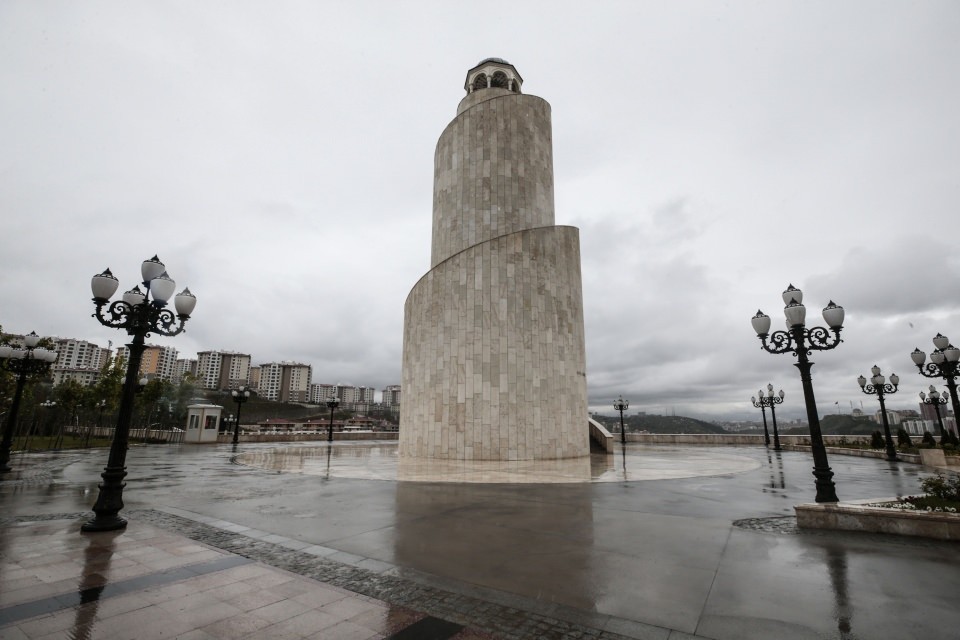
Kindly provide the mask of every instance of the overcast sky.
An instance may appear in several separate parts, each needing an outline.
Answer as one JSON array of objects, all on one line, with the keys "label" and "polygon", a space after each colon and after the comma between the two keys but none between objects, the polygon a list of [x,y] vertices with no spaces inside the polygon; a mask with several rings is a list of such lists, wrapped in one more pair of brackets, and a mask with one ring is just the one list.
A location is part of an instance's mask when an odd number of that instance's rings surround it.
[{"label": "overcast sky", "polygon": [[889,408],[911,407],[926,384],[908,359],[915,346],[929,352],[937,331],[960,341],[960,10],[958,2],[545,2],[112,1],[4,0],[0,5],[0,299],[3,330],[120,343],[128,338],[91,318],[89,277],[109,266],[126,290],[138,282],[140,261],[157,253],[179,286],[188,285],[200,300],[184,335],[150,341],[175,346],[185,358],[210,348],[251,353],[254,363],[294,359],[313,365],[313,380],[382,386],[400,382],[403,306],[410,289],[429,268],[434,147],[462,97],[465,72],[485,57],[504,57],[522,73],[525,91],[552,104],[557,223],[580,227],[590,408],[605,411],[619,393],[636,409],[722,419],[757,418],[748,398],[770,381],[788,395],[780,414],[805,415],[794,357],[763,353],[748,320],[761,308],[782,328],[781,292],[790,282],[804,290],[810,320],[832,299],[847,310],[843,345],[814,356],[814,384],[821,413],[878,408],[875,398],[862,395],[854,379],[875,363],[902,376]]}]

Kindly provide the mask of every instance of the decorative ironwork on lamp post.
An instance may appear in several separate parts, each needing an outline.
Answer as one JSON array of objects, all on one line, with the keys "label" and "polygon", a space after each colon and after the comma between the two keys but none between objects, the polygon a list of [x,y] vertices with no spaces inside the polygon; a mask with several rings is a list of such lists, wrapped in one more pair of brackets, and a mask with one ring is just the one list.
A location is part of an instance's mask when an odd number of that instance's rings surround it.
[{"label": "decorative ironwork on lamp post", "polygon": [[237,413],[233,421],[234,429],[232,442],[234,445],[238,444],[239,433],[240,415],[242,406],[249,398],[251,394],[250,390],[244,385],[242,385],[231,391],[231,395],[234,401],[237,405]]},{"label": "decorative ironwork on lamp post", "polygon": [[40,338],[34,331],[23,338],[23,348],[6,345],[0,346],[0,358],[3,362],[3,368],[16,375],[16,383],[15,390],[0,444],[0,473],[6,473],[12,470],[9,464],[13,435],[16,426],[23,390],[28,378],[46,373],[57,358],[57,352],[38,346]]},{"label": "decorative ironwork on lamp post", "polygon": [[760,311],[751,319],[753,327],[762,343],[762,349],[774,354],[792,353],[799,360],[795,364],[800,372],[811,438],[816,489],[816,502],[838,502],[832,471],[829,465],[821,431],[810,371],[813,363],[808,359],[813,350],[821,351],[836,348],[842,341],[840,337],[844,316],[844,309],[830,301],[821,313],[829,328],[805,326],[806,307],[802,304],[803,293],[791,285],[781,294],[786,306],[784,310],[788,330],[770,333],[771,318]]},{"label": "decorative ironwork on lamp post", "polygon": [[334,412],[339,405],[340,401],[337,397],[331,395],[326,402],[327,407],[330,409],[330,416],[328,430],[328,442],[333,442],[333,426]]},{"label": "decorative ironwork on lamp post", "polygon": [[196,299],[187,288],[174,297],[175,314],[165,307],[175,291],[176,284],[167,273],[164,264],[155,256],[141,264],[143,290],[136,286],[122,295],[122,299],[109,302],[119,285],[117,278],[107,268],[103,273],[93,276],[91,285],[95,307],[94,317],[104,326],[124,330],[133,338],[128,345],[129,355],[114,434],[98,497],[93,509],[96,517],[80,527],[85,532],[123,529],[128,523],[117,514],[123,508],[122,493],[126,471],[125,460],[138,380],[138,374],[145,348],[145,338],[154,333],[165,336],[175,336],[182,332],[196,304]]},{"label": "decorative ironwork on lamp post", "polygon": [[629,400],[625,400],[619,395],[618,398],[613,404],[613,408],[618,411],[620,416],[621,436],[621,442],[624,447],[626,443],[624,420],[624,411],[629,408]]},{"label": "decorative ironwork on lamp post", "polygon": [[[917,348],[911,353],[911,357],[923,377],[934,378],[939,377],[944,378],[952,404],[955,421],[960,421],[960,398],[958,394],[957,380],[960,376],[960,349],[952,345],[948,338],[938,333],[933,339],[935,350],[930,353],[930,362],[925,364],[926,354]],[[960,427],[958,427],[958,436],[960,436]]]},{"label": "decorative ironwork on lamp post", "polygon": [[877,395],[880,404],[882,421],[884,432],[887,459],[891,461],[897,460],[897,453],[893,441],[884,402],[885,395],[896,393],[900,378],[895,374],[890,374],[890,382],[886,383],[879,367],[875,365],[871,369],[872,376],[868,385],[867,380],[862,374],[856,379],[863,393]]},{"label": "decorative ironwork on lamp post", "polygon": [[919,395],[924,404],[933,406],[936,414],[940,433],[940,444],[943,445],[949,442],[948,436],[944,426],[940,410],[940,406],[945,404],[949,401],[950,393],[941,394],[932,384],[929,388],[929,396],[921,391]]}]

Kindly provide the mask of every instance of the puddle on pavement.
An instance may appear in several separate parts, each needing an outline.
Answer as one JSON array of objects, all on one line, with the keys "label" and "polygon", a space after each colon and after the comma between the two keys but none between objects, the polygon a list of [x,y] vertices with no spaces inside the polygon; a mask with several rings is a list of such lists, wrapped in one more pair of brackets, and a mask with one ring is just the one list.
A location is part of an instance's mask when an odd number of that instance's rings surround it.
[{"label": "puddle on pavement", "polygon": [[701,477],[744,472],[759,468],[759,462],[746,456],[718,452],[714,449],[699,450],[686,447],[628,446],[614,454],[596,453],[577,459],[529,461],[470,461],[399,458],[396,443],[339,443],[325,443],[240,452],[234,457],[237,463],[266,470],[331,478],[347,478],[413,482],[502,483],[573,483],[634,481]]}]

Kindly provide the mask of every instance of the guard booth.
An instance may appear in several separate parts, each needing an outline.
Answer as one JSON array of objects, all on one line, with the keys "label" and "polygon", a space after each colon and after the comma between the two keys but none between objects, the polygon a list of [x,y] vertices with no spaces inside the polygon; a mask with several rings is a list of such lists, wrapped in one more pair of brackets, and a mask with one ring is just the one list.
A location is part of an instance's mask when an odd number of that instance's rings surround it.
[{"label": "guard booth", "polygon": [[208,404],[195,404],[187,406],[187,423],[183,442],[188,443],[213,443],[217,442],[223,406]]}]

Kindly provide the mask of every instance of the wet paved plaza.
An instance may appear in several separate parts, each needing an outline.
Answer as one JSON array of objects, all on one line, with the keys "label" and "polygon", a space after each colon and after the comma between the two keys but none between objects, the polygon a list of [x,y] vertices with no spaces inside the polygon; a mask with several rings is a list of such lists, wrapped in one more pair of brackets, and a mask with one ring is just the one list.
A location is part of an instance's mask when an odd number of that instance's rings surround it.
[{"label": "wet paved plaza", "polygon": [[[14,457],[15,476],[0,483],[0,638],[303,638],[957,638],[960,627],[960,544],[843,532],[798,532],[793,525],[793,505],[813,499],[810,454],[729,447],[629,447],[627,457],[596,457],[585,467],[551,468],[540,483],[530,467],[468,468],[431,465],[405,469],[397,463],[395,443],[336,443],[332,445],[197,445],[134,447],[129,451],[124,513],[131,523],[123,533],[80,534],[79,525],[89,517],[106,450]],[[830,458],[840,498],[854,500],[917,493],[923,469],[913,464],[837,456]]]}]

